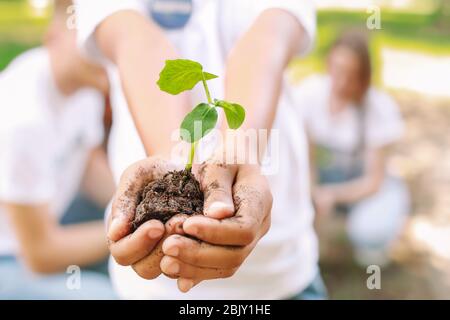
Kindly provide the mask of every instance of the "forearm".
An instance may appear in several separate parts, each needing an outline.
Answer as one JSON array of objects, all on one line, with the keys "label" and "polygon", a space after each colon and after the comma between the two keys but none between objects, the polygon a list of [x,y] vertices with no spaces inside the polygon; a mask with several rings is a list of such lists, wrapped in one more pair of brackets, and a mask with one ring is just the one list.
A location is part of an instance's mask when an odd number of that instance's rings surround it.
[{"label": "forearm", "polygon": [[65,271],[69,265],[76,265],[81,267],[91,265],[105,259],[108,253],[104,222],[90,222],[88,223],[79,224],[63,227],[58,226],[49,235],[46,242],[40,247],[39,251],[40,256],[39,260],[42,271],[46,273]]},{"label": "forearm", "polygon": [[[130,12],[119,12],[105,20],[97,30],[96,35],[99,46],[108,58],[115,63],[118,68],[123,89],[131,113],[139,134],[146,150],[147,154],[169,156],[171,147],[171,135],[178,127],[184,113],[188,107],[188,100],[186,95],[172,96],[160,91],[156,83],[158,79],[159,73],[167,59],[174,59],[178,57],[175,49],[165,36],[162,31],[145,18],[136,13]],[[122,29],[123,24],[127,24],[126,32]]]},{"label": "forearm", "polygon": [[360,177],[343,183],[326,185],[326,188],[332,192],[336,203],[347,204],[356,202],[372,195],[378,191],[385,178],[385,148],[377,148],[375,149],[370,149],[366,151],[365,160],[365,173]]},{"label": "forearm", "polygon": [[76,265],[81,267],[93,264],[100,261],[106,257],[108,253],[106,239],[103,222],[92,222],[64,227],[55,226],[54,228],[50,228],[46,233],[32,239],[26,244],[22,244],[22,255],[25,261],[32,270],[39,273],[49,273],[64,272],[69,265]]},{"label": "forearm", "polygon": [[65,227],[61,226],[50,211],[49,206],[45,204],[32,206],[27,206],[9,203],[5,203],[6,211],[14,228],[15,234],[20,246],[20,252],[21,256],[27,264],[33,271],[41,273],[50,273],[63,271],[70,265],[75,265],[84,266],[97,262],[106,257],[107,253],[107,248],[106,237],[103,222],[95,222],[79,224]]},{"label": "forearm", "polygon": [[246,108],[247,117],[242,128],[270,129],[274,120],[283,81],[283,74],[288,64],[293,57],[304,36],[304,31],[295,18],[288,13],[278,9],[271,9],[262,14],[246,34],[240,39],[231,53],[227,61],[225,91],[227,100],[239,102]]},{"label": "forearm", "polygon": [[[255,158],[260,164],[265,153],[269,136],[277,110],[282,87],[284,71],[296,52],[298,47],[303,39],[303,29],[296,19],[287,12],[277,9],[272,9],[264,12],[242,38],[238,42],[228,57],[226,68],[225,91],[226,100],[241,104],[246,109],[246,118],[241,129],[234,131],[227,131],[225,145],[225,149],[230,146],[246,149],[238,150],[237,154],[241,161],[253,163]],[[257,140],[248,144],[242,142],[250,133],[245,129],[260,130],[266,130],[266,138],[258,130],[254,136]],[[220,154],[225,150],[219,150],[219,156],[224,156]],[[246,160],[242,159],[245,154]]]},{"label": "forearm", "polygon": [[380,181],[369,176],[370,177],[364,177],[352,180],[345,183],[322,185],[326,188],[332,193],[335,200],[337,204],[351,204],[366,198],[372,195],[378,191],[380,185]]}]

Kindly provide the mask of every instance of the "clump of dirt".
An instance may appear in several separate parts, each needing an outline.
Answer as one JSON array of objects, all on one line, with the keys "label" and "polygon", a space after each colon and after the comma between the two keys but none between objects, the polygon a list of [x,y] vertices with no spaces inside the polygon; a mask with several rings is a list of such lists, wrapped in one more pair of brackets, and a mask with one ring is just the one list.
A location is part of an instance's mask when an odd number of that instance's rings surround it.
[{"label": "clump of dirt", "polygon": [[140,202],[137,207],[136,211],[135,218],[132,224],[133,230],[136,230],[140,225],[149,220],[156,219],[164,223],[177,214],[184,214],[188,215],[203,214],[203,210],[204,196],[199,183],[190,170],[184,170],[180,171],[172,171],[167,173],[160,179],[155,180],[151,182],[143,189]]}]

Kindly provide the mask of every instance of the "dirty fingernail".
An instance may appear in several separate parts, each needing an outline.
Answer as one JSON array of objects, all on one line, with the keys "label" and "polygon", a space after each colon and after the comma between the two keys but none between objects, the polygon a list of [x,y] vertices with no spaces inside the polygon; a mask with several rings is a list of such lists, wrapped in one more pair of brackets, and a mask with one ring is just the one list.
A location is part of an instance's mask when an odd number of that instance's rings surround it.
[{"label": "dirty fingernail", "polygon": [[180,271],[180,267],[179,263],[175,262],[173,262],[169,264],[166,269],[166,272],[170,274],[176,274]]},{"label": "dirty fingernail", "polygon": [[171,256],[175,257],[178,256],[179,252],[179,250],[178,246],[177,246],[173,245],[175,246],[170,246],[166,249],[164,251],[165,254]]},{"label": "dirty fingernail", "polygon": [[109,235],[113,235],[119,233],[122,228],[122,220],[118,218],[116,218],[111,221],[111,222],[108,233]]},{"label": "dirty fingernail", "polygon": [[156,228],[154,228],[149,230],[148,235],[151,239],[157,239],[161,237],[163,233],[163,230]]},{"label": "dirty fingernail", "polygon": [[187,233],[191,235],[197,235],[198,229],[196,226],[186,225],[188,226],[183,227],[183,230]]},{"label": "dirty fingernail", "polygon": [[176,232],[182,234],[184,233],[183,226],[183,224],[178,224],[176,228]]},{"label": "dirty fingernail", "polygon": [[228,211],[232,212],[234,211],[234,207],[229,204],[222,202],[213,202],[207,209],[205,213],[207,215],[211,214],[215,212],[224,211]]}]

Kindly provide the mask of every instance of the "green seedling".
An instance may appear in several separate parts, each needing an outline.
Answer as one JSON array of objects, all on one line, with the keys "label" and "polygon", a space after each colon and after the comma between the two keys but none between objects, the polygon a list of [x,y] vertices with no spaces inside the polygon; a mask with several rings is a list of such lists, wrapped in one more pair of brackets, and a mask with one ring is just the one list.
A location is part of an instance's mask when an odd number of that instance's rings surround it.
[{"label": "green seedling", "polygon": [[[186,167],[187,170],[191,170],[198,142],[212,130],[214,129],[217,123],[218,115],[217,108],[222,108],[225,114],[228,125],[231,129],[238,129],[242,124],[245,118],[245,110],[241,105],[222,100],[212,99],[207,83],[208,81],[219,77],[216,75],[203,71],[203,66],[199,63],[191,60],[181,59],[176,60],[167,60],[157,83],[161,90],[173,95],[177,95],[185,91],[192,90],[201,81],[205,91],[207,102],[201,103],[194,108],[191,112],[186,115],[180,126],[180,136],[182,140],[191,144],[190,155]],[[201,128],[200,132],[196,132],[196,124],[201,124]]]}]

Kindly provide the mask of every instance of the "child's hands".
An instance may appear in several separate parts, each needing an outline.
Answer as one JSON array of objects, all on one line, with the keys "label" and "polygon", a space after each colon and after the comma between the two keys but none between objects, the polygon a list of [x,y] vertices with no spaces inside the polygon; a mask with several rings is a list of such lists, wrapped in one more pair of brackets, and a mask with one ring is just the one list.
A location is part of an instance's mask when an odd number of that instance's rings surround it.
[{"label": "child's hands", "polygon": [[[205,216],[194,216],[187,218],[183,225],[183,229],[185,233],[202,241],[197,241],[181,235],[172,235],[163,241],[162,249],[165,255],[161,261],[161,269],[164,274],[178,279],[178,286],[181,291],[187,292],[194,286],[204,280],[232,277],[256,245],[259,240],[268,230],[270,226],[270,215],[272,204],[272,197],[266,180],[254,166],[234,165],[225,166],[214,164],[207,164],[200,167],[200,182],[205,193]],[[236,214],[233,213],[233,201],[233,197],[236,208]]]},{"label": "child's hands", "polygon": [[167,171],[175,169],[163,160],[152,157],[139,162],[129,167],[123,174],[117,191],[112,204],[112,210],[108,222],[107,233],[110,252],[118,264],[126,266],[132,266],[136,273],[146,279],[153,279],[157,277],[161,274],[161,270],[159,266],[163,255],[162,250],[162,239],[176,233],[184,234],[181,226],[186,217],[182,215],[175,216],[164,225],[159,220],[150,220],[140,226],[135,232],[131,233],[131,226],[137,205],[139,194],[143,187],[151,181],[162,177]]},{"label": "child's hands", "polygon": [[[159,178],[166,172],[174,169],[161,159],[149,158],[137,163],[126,170],[122,176],[113,204],[108,230],[111,254],[120,265],[131,265],[137,274],[146,279],[154,279],[162,272],[167,276],[178,280],[178,286],[181,291],[187,292],[195,285],[204,280],[230,277],[234,274],[253,249],[259,240],[269,229],[272,198],[267,182],[256,167],[245,165],[236,165],[206,164],[199,167],[198,177],[205,195],[204,216],[187,217],[182,215],[175,216],[164,225],[156,220],[147,221],[131,234],[130,223],[133,219],[138,200],[139,191],[150,181]],[[199,240],[183,236],[184,233]]]}]

